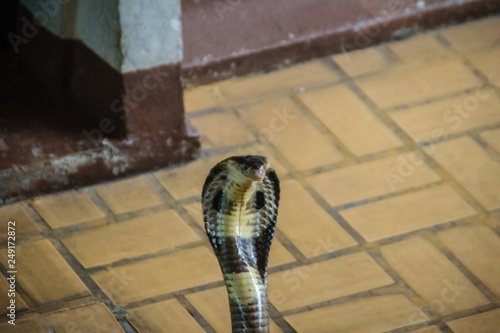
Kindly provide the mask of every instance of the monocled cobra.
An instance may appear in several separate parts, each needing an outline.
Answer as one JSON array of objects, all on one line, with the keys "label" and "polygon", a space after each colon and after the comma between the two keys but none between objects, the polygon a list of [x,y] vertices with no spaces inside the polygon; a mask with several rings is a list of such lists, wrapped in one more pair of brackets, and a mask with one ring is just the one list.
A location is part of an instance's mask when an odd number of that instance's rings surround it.
[{"label": "monocled cobra", "polygon": [[278,177],[266,157],[253,155],[246,156],[233,156],[220,162],[212,168],[204,184],[202,196],[203,215],[207,234],[221,268],[228,293],[232,325],[232,331],[244,333],[269,332],[269,321],[267,291],[267,263],[276,223],[280,191]]}]

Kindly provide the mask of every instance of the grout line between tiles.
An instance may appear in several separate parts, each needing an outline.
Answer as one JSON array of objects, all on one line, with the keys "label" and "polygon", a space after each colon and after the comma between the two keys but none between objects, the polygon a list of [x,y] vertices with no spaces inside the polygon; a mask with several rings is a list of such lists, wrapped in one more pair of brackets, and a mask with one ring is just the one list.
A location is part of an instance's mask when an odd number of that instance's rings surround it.
[{"label": "grout line between tiles", "polygon": [[124,330],[128,333],[138,333],[128,321],[126,311],[122,308],[114,303],[90,276],[90,274],[73,255],[59,239],[49,239],[59,254],[63,257],[70,267],[77,275],[79,278],[85,285],[93,296],[99,301],[105,304],[109,308]]},{"label": "grout line between tiles", "polygon": [[217,333],[216,331],[202,315],[189,301],[184,295],[178,295],[177,300],[191,315],[202,328],[208,333]]},{"label": "grout line between tiles", "polygon": [[[385,113],[377,112],[378,108],[376,104],[370,100],[356,84],[354,81],[347,79],[346,83],[361,100],[365,102],[372,111],[387,125],[406,143],[412,146],[423,153],[423,149],[417,144],[393,121]],[[486,211],[474,197],[459,184],[457,184],[456,180],[449,175],[447,171],[440,167],[432,157],[425,154],[423,154],[425,161],[431,166],[434,171],[438,172],[442,179],[449,179],[453,188],[470,204],[483,215]],[[464,266],[458,268],[463,271]],[[386,270],[391,266],[384,267]],[[425,313],[429,315],[433,313]],[[404,280],[400,279],[405,283]]]},{"label": "grout line between tiles", "polygon": [[454,255],[452,251],[447,248],[439,239],[435,231],[431,234],[425,235],[428,240],[438,248],[439,248],[442,253],[472,282],[491,303],[499,302],[500,300],[473,272]]}]

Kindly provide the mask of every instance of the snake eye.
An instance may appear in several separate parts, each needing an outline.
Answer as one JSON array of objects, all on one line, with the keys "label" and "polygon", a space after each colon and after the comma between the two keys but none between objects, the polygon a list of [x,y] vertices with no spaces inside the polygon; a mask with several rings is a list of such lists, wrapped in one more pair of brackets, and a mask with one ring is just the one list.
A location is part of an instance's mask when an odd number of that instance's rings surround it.
[{"label": "snake eye", "polygon": [[250,177],[251,178],[254,173],[254,171],[251,166],[244,165],[246,166],[243,166],[242,170],[242,174],[247,177]]}]

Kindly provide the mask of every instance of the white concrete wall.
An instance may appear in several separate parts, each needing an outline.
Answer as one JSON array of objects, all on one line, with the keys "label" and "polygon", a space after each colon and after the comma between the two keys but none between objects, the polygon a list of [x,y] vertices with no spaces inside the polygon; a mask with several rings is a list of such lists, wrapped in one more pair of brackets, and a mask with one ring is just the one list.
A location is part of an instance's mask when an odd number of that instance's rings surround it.
[{"label": "white concrete wall", "polygon": [[150,0],[146,1],[128,0],[120,0],[120,20],[122,31],[121,45],[124,56],[122,67],[122,72],[132,71],[138,69],[144,69],[154,67],[163,64],[173,63],[181,61],[182,57],[182,43],[180,14],[181,16],[180,0]]},{"label": "white concrete wall", "polygon": [[120,23],[118,7],[119,5],[119,0],[77,0],[77,6],[76,19],[74,22],[74,30],[71,38],[79,39],[96,53],[114,68],[120,72],[123,60],[123,55],[120,45]]},{"label": "white concrete wall", "polygon": [[62,38],[72,38],[80,40],[114,68],[122,73],[137,70],[151,68],[159,65],[180,62],[182,58],[181,12],[180,0],[149,0],[145,1],[137,0],[21,0],[21,2],[30,12],[34,14],[49,31]]},{"label": "white concrete wall", "polygon": [[[63,5],[56,1],[25,0],[20,0],[20,3],[26,7],[35,17],[41,24],[51,32],[57,35],[61,35],[62,27]],[[44,22],[44,18],[48,20]]]}]

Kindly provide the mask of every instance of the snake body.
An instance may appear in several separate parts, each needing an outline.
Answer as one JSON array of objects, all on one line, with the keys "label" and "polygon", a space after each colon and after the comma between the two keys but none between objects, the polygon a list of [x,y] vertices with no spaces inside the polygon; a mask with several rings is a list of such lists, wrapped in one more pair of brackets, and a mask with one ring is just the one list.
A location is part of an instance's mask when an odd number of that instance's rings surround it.
[{"label": "snake body", "polygon": [[253,155],[246,156],[233,156],[220,162],[212,168],[204,184],[202,195],[203,216],[207,235],[220,265],[229,297],[232,326],[232,331],[246,333],[269,332],[269,320],[267,296],[267,263],[275,228],[280,192],[278,177],[266,157]]}]

